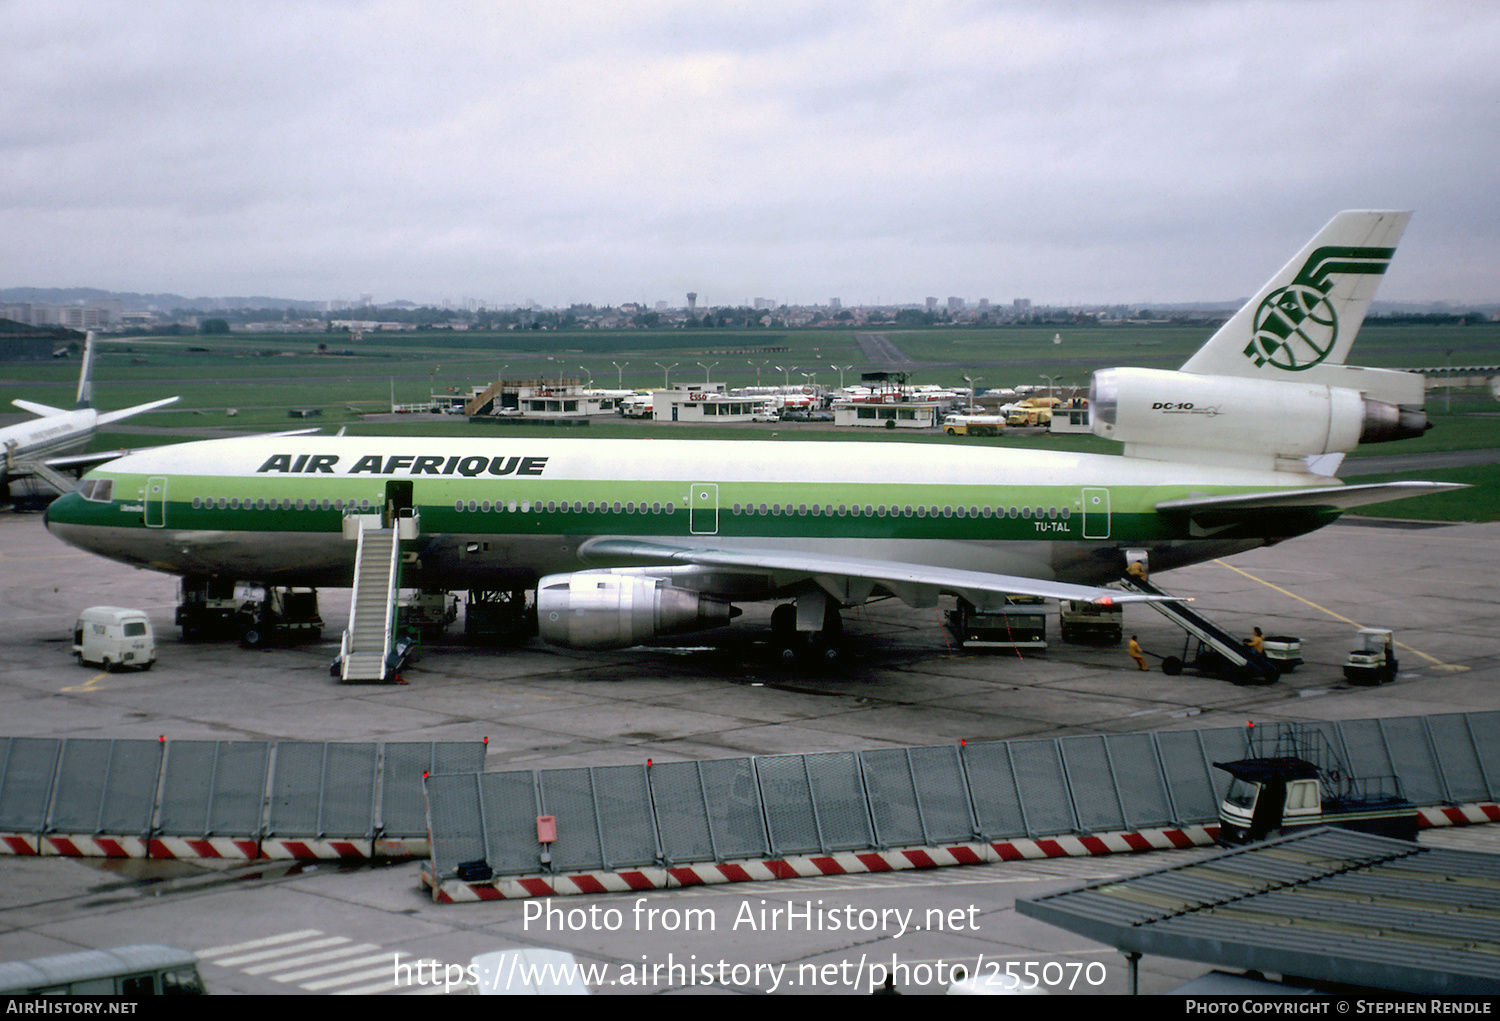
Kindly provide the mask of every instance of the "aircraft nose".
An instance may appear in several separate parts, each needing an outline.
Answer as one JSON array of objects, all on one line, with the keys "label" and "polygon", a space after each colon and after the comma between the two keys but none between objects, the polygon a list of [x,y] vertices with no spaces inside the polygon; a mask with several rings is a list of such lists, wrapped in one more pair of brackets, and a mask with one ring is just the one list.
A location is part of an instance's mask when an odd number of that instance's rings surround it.
[{"label": "aircraft nose", "polygon": [[75,492],[64,495],[53,501],[46,507],[43,513],[43,522],[48,531],[56,535],[58,531],[55,525],[65,525],[70,522],[73,505],[80,499]]}]

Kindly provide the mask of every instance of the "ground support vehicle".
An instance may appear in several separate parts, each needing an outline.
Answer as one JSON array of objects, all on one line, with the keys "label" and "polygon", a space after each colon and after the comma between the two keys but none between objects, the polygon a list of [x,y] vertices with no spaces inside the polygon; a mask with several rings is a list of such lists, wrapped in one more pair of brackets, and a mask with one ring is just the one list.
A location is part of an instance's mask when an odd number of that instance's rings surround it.
[{"label": "ground support vehicle", "polygon": [[261,598],[253,598],[243,603],[236,615],[236,628],[242,644],[251,647],[300,642],[316,642],[321,640],[323,621],[319,614],[316,588],[266,588]]},{"label": "ground support vehicle", "polygon": [[1165,656],[1162,661],[1162,672],[1170,676],[1178,676],[1187,668],[1202,674],[1229,680],[1236,685],[1266,685],[1275,683],[1281,672],[1268,657],[1254,653],[1248,646],[1243,646],[1242,659],[1237,659],[1225,654],[1222,645],[1211,644],[1189,633],[1181,656]]},{"label": "ground support vehicle", "polygon": [[1061,600],[1059,606],[1060,633],[1063,641],[1076,644],[1119,644],[1123,638],[1123,606],[1118,604],[1108,605],[1068,600]]},{"label": "ground support vehicle", "polygon": [[423,589],[405,596],[398,610],[398,628],[418,633],[424,641],[438,638],[458,617],[458,602],[456,596],[442,589]]},{"label": "ground support vehicle", "polygon": [[961,648],[976,647],[981,648],[1046,650],[1046,636],[1047,609],[1043,601],[1016,598],[1008,599],[1004,606],[996,610],[979,610],[966,599],[958,598],[956,607],[946,613],[946,625]]},{"label": "ground support vehicle", "polygon": [[[1226,678],[1237,684],[1271,684],[1278,680],[1282,670],[1271,658],[1250,648],[1246,643],[1187,606],[1185,602],[1167,600],[1151,602],[1150,606],[1184,629],[1187,634],[1182,655],[1163,657],[1162,672],[1174,676],[1190,666],[1204,673]],[[1140,575],[1127,574],[1119,580],[1128,589],[1154,595],[1167,595]],[[1296,639],[1281,638],[1282,643],[1301,645]]]},{"label": "ground support vehicle", "polygon": [[152,668],[156,658],[154,633],[148,617],[142,610],[110,606],[97,606],[82,610],[75,624],[72,651],[83,664],[96,663],[108,672],[129,666],[145,670]]},{"label": "ground support vehicle", "polygon": [[240,605],[234,580],[192,575],[183,578],[179,591],[179,603],[175,615],[175,622],[182,630],[183,639],[189,641],[205,638],[225,638],[235,635],[237,613]]},{"label": "ground support vehicle", "polygon": [[528,605],[528,589],[514,590],[469,590],[465,604],[465,635],[470,641],[487,644],[506,644],[517,643],[537,634],[537,616],[534,602]]},{"label": "ground support vehicle", "polygon": [[946,417],[943,424],[944,433],[950,436],[963,435],[986,436],[997,436],[1001,434],[1006,424],[1006,416],[996,415],[977,415],[955,414]]},{"label": "ground support vehicle", "polygon": [[1419,826],[1415,806],[1401,795],[1399,780],[1393,776],[1357,778],[1345,767],[1319,730],[1296,724],[1279,724],[1268,738],[1256,732],[1249,744],[1254,757],[1213,765],[1230,773],[1232,781],[1219,810],[1220,822],[1219,843],[1232,845],[1248,843],[1309,827],[1330,826],[1413,840]]},{"label": "ground support vehicle", "polygon": [[1363,685],[1376,685],[1389,682],[1394,679],[1399,669],[1399,663],[1394,654],[1393,632],[1388,629],[1366,628],[1358,632],[1361,642],[1361,647],[1352,651],[1343,669],[1345,678],[1352,684]]},{"label": "ground support vehicle", "polygon": [[1263,653],[1283,674],[1291,672],[1304,661],[1301,655],[1300,639],[1293,636],[1274,635],[1263,637]]},{"label": "ground support vehicle", "polygon": [[107,950],[85,950],[26,960],[0,963],[0,996],[116,996],[134,999],[146,996],[203,994],[207,991],[197,968],[198,958],[190,952],[162,945],[144,944],[118,947]]}]

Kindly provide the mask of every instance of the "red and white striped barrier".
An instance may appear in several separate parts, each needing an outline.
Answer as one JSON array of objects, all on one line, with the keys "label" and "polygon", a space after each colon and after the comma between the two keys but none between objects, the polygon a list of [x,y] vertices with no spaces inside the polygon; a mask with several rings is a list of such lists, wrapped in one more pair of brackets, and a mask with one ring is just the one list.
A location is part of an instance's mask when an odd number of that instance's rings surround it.
[{"label": "red and white striped barrier", "polygon": [[38,840],[35,836],[23,834],[6,834],[0,836],[0,853],[16,856],[32,856],[40,854]]},{"label": "red and white striped barrier", "polygon": [[372,857],[372,840],[352,840],[298,838],[267,838],[261,842],[261,858],[282,860],[304,860],[365,859]]},{"label": "red and white striped barrier", "polygon": [[1422,828],[1465,825],[1500,822],[1500,804],[1490,803],[1479,803],[1460,806],[1433,806],[1418,809],[1419,824]]},{"label": "red and white striped barrier", "polygon": [[91,835],[73,835],[51,834],[41,839],[40,853],[50,856],[123,858],[147,857],[147,840],[140,837],[118,837]]},{"label": "red and white striped barrier", "polygon": [[33,834],[0,834],[0,856],[53,856],[119,858],[254,860],[327,860],[389,858],[426,858],[430,852],[427,839],[404,839],[394,838],[350,840],[326,839],[209,837],[205,838],[162,836],[151,838],[104,835],[50,834],[39,837]]},{"label": "red and white striped barrier", "polygon": [[434,877],[430,863],[421,869],[421,884],[429,888],[436,903],[449,903],[676,888],[725,883],[897,871],[1033,859],[1177,849],[1213,844],[1217,826],[1191,826],[1180,828],[977,843],[868,852],[854,852],[624,870],[498,878],[484,883]]},{"label": "red and white striped barrier", "polygon": [[247,838],[214,837],[210,838],[158,837],[150,841],[147,857],[158,859],[196,858],[207,859],[235,859],[252,860],[260,857],[258,840]]}]

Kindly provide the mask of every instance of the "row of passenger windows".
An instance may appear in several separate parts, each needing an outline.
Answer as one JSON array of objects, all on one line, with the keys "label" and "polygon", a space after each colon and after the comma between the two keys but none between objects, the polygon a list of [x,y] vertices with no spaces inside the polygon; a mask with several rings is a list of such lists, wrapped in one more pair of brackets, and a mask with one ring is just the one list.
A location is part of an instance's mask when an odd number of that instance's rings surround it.
[{"label": "row of passenger windows", "polygon": [[[1068,520],[1072,513],[1070,507],[914,505],[750,504],[735,503],[731,510],[734,515],[804,516],[992,518]],[[674,514],[678,507],[673,503],[566,501],[471,501],[455,501],[454,510],[460,512],[579,513]],[[248,498],[194,497],[192,503],[194,509],[218,510],[305,510],[372,511],[378,508],[369,500],[321,500]]]},{"label": "row of passenger windows", "polygon": [[284,511],[299,510],[327,510],[351,511],[356,510],[372,512],[378,508],[370,499],[356,500],[337,500],[269,499],[194,497],[192,503],[193,509],[218,510],[280,510]]},{"label": "row of passenger windows", "polygon": [[454,510],[461,512],[513,512],[528,513],[545,511],[551,513],[593,513],[598,512],[631,513],[674,514],[677,509],[675,504],[655,502],[651,504],[617,501],[613,503],[590,501],[559,502],[523,501],[470,501],[455,501]]},{"label": "row of passenger windows", "polygon": [[[733,515],[822,516],[1004,518],[1068,520],[1071,516],[1071,507],[968,506],[900,505],[736,504],[732,505]],[[471,501],[456,501],[454,509],[460,512],[501,512],[596,513],[676,513],[676,504],[622,502],[606,503],[591,501],[558,502],[524,501]]]}]

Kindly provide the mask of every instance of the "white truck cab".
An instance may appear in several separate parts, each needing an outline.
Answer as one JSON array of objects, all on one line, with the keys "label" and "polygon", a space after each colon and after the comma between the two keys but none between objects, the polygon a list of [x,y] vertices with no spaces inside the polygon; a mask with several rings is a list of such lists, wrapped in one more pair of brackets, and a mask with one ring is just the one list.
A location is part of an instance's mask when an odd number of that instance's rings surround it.
[{"label": "white truck cab", "polygon": [[75,626],[72,650],[82,663],[98,663],[107,671],[126,667],[151,668],[156,658],[156,647],[153,630],[148,616],[141,610],[110,606],[95,606],[81,611]]}]

